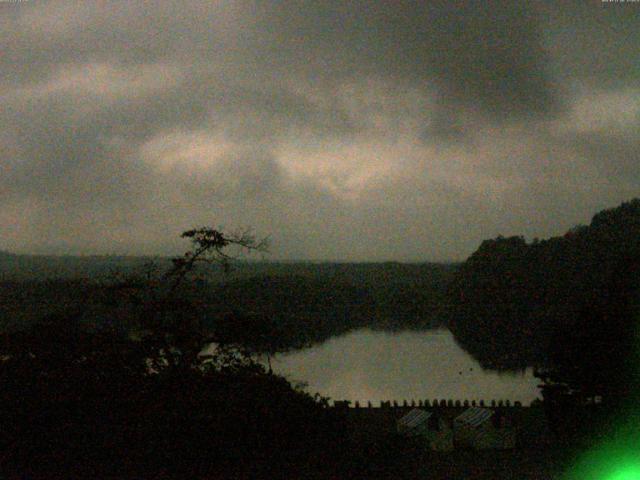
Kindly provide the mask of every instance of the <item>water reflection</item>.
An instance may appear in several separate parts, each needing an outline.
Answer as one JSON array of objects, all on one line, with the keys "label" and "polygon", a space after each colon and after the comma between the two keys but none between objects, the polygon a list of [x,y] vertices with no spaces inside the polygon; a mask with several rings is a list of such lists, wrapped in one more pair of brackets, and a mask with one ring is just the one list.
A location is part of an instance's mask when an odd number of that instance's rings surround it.
[{"label": "water reflection", "polygon": [[310,393],[318,392],[333,399],[347,399],[364,403],[370,401],[376,406],[380,400],[426,399],[481,400],[502,400],[519,401],[526,405],[539,396],[537,386],[539,382],[529,370],[518,374],[483,371],[477,362],[456,344],[449,330],[391,333],[360,330],[343,336],[331,339],[321,345],[300,351],[279,355],[271,361],[275,371],[284,374],[293,382],[306,382]]}]

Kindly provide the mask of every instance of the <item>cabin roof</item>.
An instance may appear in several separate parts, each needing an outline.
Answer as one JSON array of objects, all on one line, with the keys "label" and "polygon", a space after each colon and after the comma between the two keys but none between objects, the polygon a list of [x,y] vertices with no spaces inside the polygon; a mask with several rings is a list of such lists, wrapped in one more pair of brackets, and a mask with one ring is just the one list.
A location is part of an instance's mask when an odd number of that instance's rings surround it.
[{"label": "cabin roof", "polygon": [[417,408],[412,410],[404,416],[397,421],[398,426],[407,429],[413,429],[427,421],[432,414],[432,412],[428,412],[424,410],[418,409]]},{"label": "cabin roof", "polygon": [[478,407],[471,407],[454,419],[454,424],[459,426],[463,425],[467,425],[475,427],[485,422],[493,415],[493,411],[489,409]]}]

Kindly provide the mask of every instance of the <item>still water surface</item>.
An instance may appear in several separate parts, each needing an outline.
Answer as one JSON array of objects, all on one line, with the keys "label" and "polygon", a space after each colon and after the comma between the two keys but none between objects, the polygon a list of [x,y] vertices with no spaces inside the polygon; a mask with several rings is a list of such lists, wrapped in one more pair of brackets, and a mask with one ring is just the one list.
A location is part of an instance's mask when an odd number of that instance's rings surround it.
[{"label": "still water surface", "polygon": [[359,330],[342,336],[333,338],[318,346],[277,356],[272,361],[274,371],[285,375],[293,382],[306,382],[310,393],[319,393],[334,400],[346,399],[364,404],[370,400],[375,407],[382,400],[441,399],[466,400],[501,400],[519,401],[526,405],[539,396],[538,388],[539,380],[534,377],[531,369],[521,373],[499,373],[483,370],[475,360],[457,345],[451,333],[447,330],[393,333]]}]

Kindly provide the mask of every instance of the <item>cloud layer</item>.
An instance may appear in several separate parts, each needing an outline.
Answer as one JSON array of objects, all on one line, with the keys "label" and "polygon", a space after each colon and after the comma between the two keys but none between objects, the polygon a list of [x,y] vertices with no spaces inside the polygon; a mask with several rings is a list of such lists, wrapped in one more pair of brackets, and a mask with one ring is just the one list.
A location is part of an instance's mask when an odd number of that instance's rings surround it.
[{"label": "cloud layer", "polygon": [[639,194],[640,179],[640,49],[640,10],[633,4],[565,2],[559,7],[528,2],[368,2],[354,1],[309,2],[117,2],[25,2],[0,4],[0,102],[0,153],[0,248],[25,252],[76,253],[171,253],[182,246],[176,239],[181,230],[202,224],[231,228],[250,226],[260,235],[272,236],[272,258],[354,260],[453,260],[465,258],[485,238],[503,233],[542,237],[560,233],[599,210]]}]

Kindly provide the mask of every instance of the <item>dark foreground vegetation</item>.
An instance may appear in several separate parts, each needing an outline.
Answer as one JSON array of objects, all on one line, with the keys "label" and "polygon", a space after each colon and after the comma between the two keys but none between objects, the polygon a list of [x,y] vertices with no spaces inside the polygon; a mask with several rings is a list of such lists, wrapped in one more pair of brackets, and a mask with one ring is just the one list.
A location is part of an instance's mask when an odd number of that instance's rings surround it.
[{"label": "dark foreground vegetation", "polygon": [[89,331],[74,325],[71,318],[50,318],[31,331],[4,339],[3,354],[12,356],[3,363],[0,378],[3,386],[0,415],[3,420],[1,437],[2,471],[11,478],[204,478],[277,477],[277,472],[293,474],[303,467],[324,474],[331,465],[329,459],[342,456],[339,420],[317,400],[296,390],[283,378],[266,373],[261,367],[236,352],[211,359],[165,365],[150,374],[146,365],[151,361],[164,363],[164,358],[155,357],[146,342],[132,341],[113,331]]},{"label": "dark foreground vegetation", "polygon": [[[167,274],[150,277],[145,284],[119,281],[98,290],[96,286],[64,293],[68,296],[93,294],[92,309],[98,303],[97,294],[101,293],[103,321],[88,321],[80,301],[55,306],[60,310],[20,329],[5,330],[0,339],[0,419],[0,467],[5,478],[294,478],[311,474],[324,478],[339,476],[352,469],[350,447],[343,433],[341,413],[327,409],[325,400],[294,389],[287,380],[264,370],[240,344],[217,337],[205,327],[198,305],[186,293],[192,283],[189,278],[198,260],[225,261],[224,249],[233,243],[249,249],[260,247],[251,237],[226,237],[216,231],[204,229],[185,233],[194,243],[194,250],[175,260]],[[218,342],[218,348],[202,353],[213,342]],[[119,309],[124,302],[127,314],[119,317]]]}]

